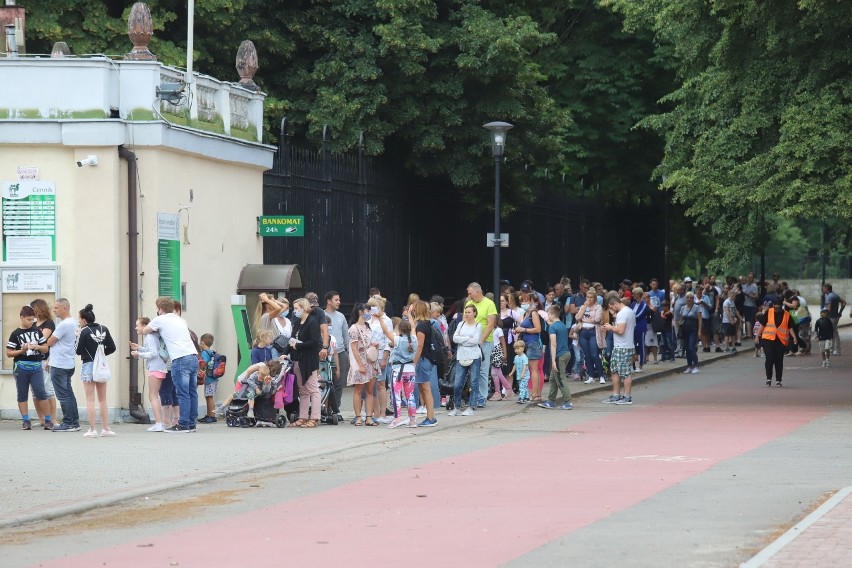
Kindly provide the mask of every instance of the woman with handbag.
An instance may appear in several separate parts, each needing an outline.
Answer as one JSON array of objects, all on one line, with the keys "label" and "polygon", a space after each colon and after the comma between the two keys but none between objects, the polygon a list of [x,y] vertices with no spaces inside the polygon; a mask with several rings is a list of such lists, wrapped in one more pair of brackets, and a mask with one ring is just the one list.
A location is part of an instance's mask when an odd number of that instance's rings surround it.
[{"label": "woman with handbag", "polygon": [[90,427],[83,437],[99,437],[96,428],[95,398],[97,394],[102,426],[100,436],[105,437],[117,435],[108,427],[109,421],[106,393],[107,382],[95,372],[95,360],[99,348],[103,346],[103,353],[106,357],[116,351],[116,347],[109,330],[96,322],[92,304],[87,304],[79,313],[79,321],[81,328],[79,334],[76,352],[81,358],[81,379],[85,391],[87,410],[87,415]]},{"label": "woman with handbag", "polygon": [[280,300],[261,292],[258,297],[258,303],[255,311],[254,322],[255,336],[266,330],[272,333],[272,343],[269,345],[273,352],[274,359],[288,351],[286,347],[292,334],[292,322],[286,317],[289,313],[290,303],[285,297]]},{"label": "woman with handbag", "polygon": [[[474,383],[480,375],[481,364],[487,364],[482,362],[482,350],[480,343],[482,332],[480,324],[476,322],[477,308],[471,304],[464,308],[462,323],[456,327],[452,340],[457,346],[453,395],[454,401],[454,407],[447,415],[452,416],[470,416],[474,414],[474,406],[473,395],[476,390]],[[468,376],[470,376],[471,384],[471,397],[468,408],[461,412],[462,394]]]},{"label": "woman with handbag", "polygon": [[696,374],[700,372],[698,368],[697,347],[697,340],[702,330],[702,309],[696,304],[693,292],[687,292],[685,298],[685,305],[680,309],[681,320],[680,333],[682,336],[686,354],[687,368],[683,374],[691,373]]},{"label": "woman with handbag", "polygon": [[590,384],[597,381],[605,385],[605,381],[600,355],[598,337],[604,310],[597,302],[597,292],[590,288],[586,293],[586,302],[578,309],[576,317],[579,341],[585,362],[588,379],[583,383]]},{"label": "woman with handbag", "polygon": [[[348,335],[350,343],[349,355],[350,366],[346,384],[353,387],[353,407],[355,414],[355,426],[376,426],[379,424],[372,419],[373,403],[373,391],[375,382],[380,373],[378,345],[373,341],[373,333],[369,325],[369,321],[372,317],[370,307],[362,303],[356,303],[349,321],[350,325]],[[361,414],[362,400],[366,403],[366,420],[362,422]]]},{"label": "woman with handbag", "polygon": [[299,298],[293,302],[294,314],[297,319],[289,343],[291,360],[296,363],[293,367],[295,378],[299,391],[299,418],[290,426],[306,428],[315,428],[319,422],[321,401],[319,385],[319,353],[322,347],[319,317],[317,313],[311,309],[311,303],[306,298]]}]

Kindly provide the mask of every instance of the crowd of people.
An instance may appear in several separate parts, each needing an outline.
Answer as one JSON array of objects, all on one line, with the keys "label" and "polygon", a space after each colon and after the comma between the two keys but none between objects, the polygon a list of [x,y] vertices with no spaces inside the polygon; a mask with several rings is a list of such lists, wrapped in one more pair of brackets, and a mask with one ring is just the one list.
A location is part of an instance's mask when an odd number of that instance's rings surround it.
[{"label": "crowd of people", "polygon": [[[823,367],[842,352],[837,327],[847,302],[825,283],[818,317],[813,316],[805,298],[778,278],[759,285],[751,273],[718,282],[715,276],[669,281],[666,289],[654,277],[647,284],[626,279],[610,291],[597,282],[581,279],[575,290],[567,277],[541,292],[527,279],[516,289],[504,280],[497,300],[473,281],[460,299],[446,306],[443,296],[431,296],[429,303],[412,293],[399,311],[374,287],[364,302],[356,302],[348,319],[340,312],[341,294],[332,290],[324,295],[324,309],[313,291],[293,301],[259,294],[250,369],[241,376],[236,396],[251,400],[269,390],[270,378],[280,371],[282,357],[291,361],[299,396],[299,416],[290,426],[315,429],[321,416],[319,364],[329,363],[330,411],[342,422],[343,388],[351,385],[354,426],[431,427],[437,424],[435,410],[446,406],[448,417],[469,416],[491,404],[509,401],[552,409],[572,410],[570,382],[612,384],[612,393],[602,403],[632,405],[632,377],[652,365],[686,359],[686,374],[700,374],[699,352],[735,352],[747,342],[754,346],[754,357],[765,357],[766,385],[782,386],[784,357],[810,355],[814,333]],[[90,303],[72,317],[68,299],[60,298],[53,305],[54,320],[44,299],[20,309],[20,326],[9,335],[6,355],[14,359],[17,396],[24,431],[33,428],[27,407],[30,390],[43,428],[57,432],[81,431],[77,403],[71,381],[79,355],[89,424],[85,437],[112,436],[105,396],[106,384],[95,367],[117,349],[108,329],[97,322]],[[144,360],[154,423],[149,432],[187,433],[196,431],[196,422],[215,423],[226,405],[215,405],[218,377],[208,371],[204,387],[197,386],[199,366],[214,363],[213,334],[205,333],[199,339],[182,318],[180,303],[166,296],[156,299],[157,315],[135,322],[141,343],[131,342],[131,355]],[[198,389],[203,388],[207,413],[199,420]],[[62,409],[62,422],[54,423],[57,399]],[[103,429],[97,432],[96,400]],[[548,394],[543,396],[545,381],[551,382]]]}]

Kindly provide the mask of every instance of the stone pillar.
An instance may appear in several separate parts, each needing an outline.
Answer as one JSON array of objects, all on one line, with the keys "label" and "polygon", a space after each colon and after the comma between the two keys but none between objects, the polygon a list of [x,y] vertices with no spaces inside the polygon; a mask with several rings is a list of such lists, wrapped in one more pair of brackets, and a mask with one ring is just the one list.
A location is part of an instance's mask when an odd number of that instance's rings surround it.
[{"label": "stone pillar", "polygon": [[244,40],[240,45],[236,57],[236,69],[240,77],[239,85],[251,91],[260,91],[259,87],[254,83],[253,78],[258,69],[258,59],[256,49],[252,41],[248,40]]},{"label": "stone pillar", "polygon": [[149,61],[153,61],[157,59],[155,55],[150,52],[147,47],[153,35],[153,24],[151,15],[148,5],[142,2],[136,2],[132,7],[128,19],[128,36],[133,44],[133,48],[131,52],[125,55],[125,60]]}]

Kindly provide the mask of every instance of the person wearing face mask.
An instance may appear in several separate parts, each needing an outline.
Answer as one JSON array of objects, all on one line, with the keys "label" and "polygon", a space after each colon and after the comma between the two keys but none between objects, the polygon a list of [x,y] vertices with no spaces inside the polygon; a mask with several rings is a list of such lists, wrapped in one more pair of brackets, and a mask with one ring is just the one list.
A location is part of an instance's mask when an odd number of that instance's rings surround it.
[{"label": "person wearing face mask", "polygon": [[319,356],[322,346],[322,340],[318,316],[312,312],[310,301],[304,298],[299,298],[293,302],[294,310],[294,316],[299,319],[293,327],[293,333],[289,343],[291,348],[290,357],[297,364],[293,367],[296,377],[300,398],[299,419],[291,425],[306,428],[315,428],[319,422],[321,401],[319,385]]}]

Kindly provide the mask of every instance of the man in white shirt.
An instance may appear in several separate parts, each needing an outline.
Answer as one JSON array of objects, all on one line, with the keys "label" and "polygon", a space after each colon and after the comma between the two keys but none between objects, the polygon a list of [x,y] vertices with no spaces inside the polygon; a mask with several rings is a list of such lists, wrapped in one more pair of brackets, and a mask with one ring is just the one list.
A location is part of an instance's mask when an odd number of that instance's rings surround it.
[{"label": "man in white shirt", "polygon": [[[608,323],[603,325],[604,330],[613,332],[614,347],[610,361],[611,378],[613,386],[613,395],[601,402],[609,404],[617,404],[621,405],[632,404],[632,376],[632,362],[634,351],[633,335],[636,323],[635,313],[623,304],[617,296],[610,296],[607,301],[608,308],[616,313],[615,324]],[[624,384],[624,395],[620,394],[622,379]]]},{"label": "man in white shirt", "polygon": [[54,425],[52,432],[75,432],[80,430],[79,421],[79,414],[76,397],[73,391],[71,380],[75,370],[76,342],[78,327],[77,323],[70,313],[70,303],[65,297],[55,300],[53,312],[61,320],[46,343],[51,348],[49,353],[50,377],[53,383],[56,396],[60,403],[63,416],[62,423]]},{"label": "man in white shirt", "polygon": [[182,433],[195,432],[198,409],[197,381],[198,365],[198,353],[193,343],[187,323],[174,312],[174,300],[168,297],[160,297],[156,299],[157,315],[144,329],[144,333],[158,332],[165,344],[172,363],[171,373],[176,389],[180,411],[179,423],[165,431],[171,433]]}]

